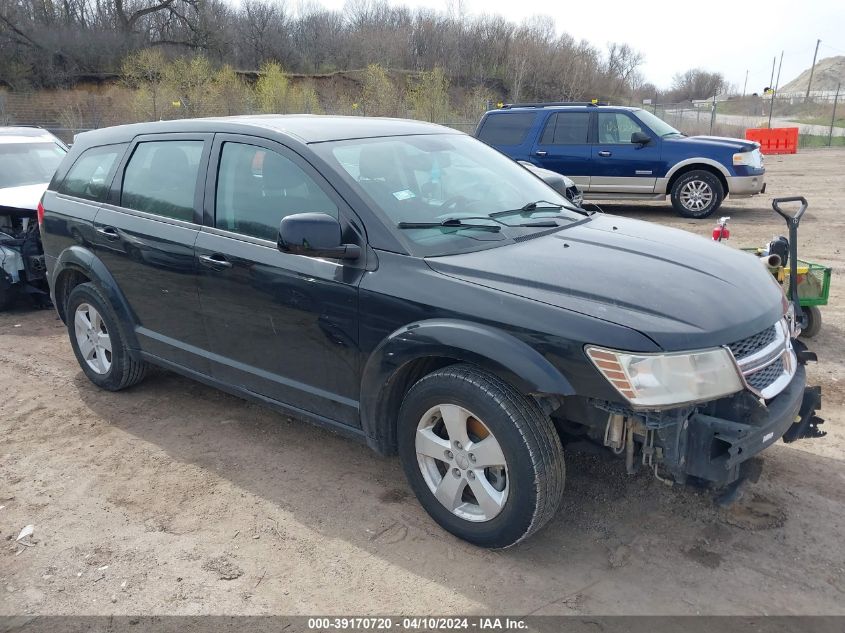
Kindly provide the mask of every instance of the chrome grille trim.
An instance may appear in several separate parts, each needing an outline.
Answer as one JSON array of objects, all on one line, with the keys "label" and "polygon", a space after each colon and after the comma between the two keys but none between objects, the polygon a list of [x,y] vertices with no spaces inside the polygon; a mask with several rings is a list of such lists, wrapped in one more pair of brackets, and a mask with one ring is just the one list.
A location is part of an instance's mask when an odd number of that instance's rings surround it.
[{"label": "chrome grille trim", "polygon": [[[797,358],[792,347],[790,329],[786,319],[782,320],[758,334],[733,344],[725,346],[731,354],[747,389],[756,395],[767,400],[776,396],[790,383],[797,369]],[[755,344],[765,343],[765,345],[753,351]],[[737,356],[733,350],[745,355]]]}]

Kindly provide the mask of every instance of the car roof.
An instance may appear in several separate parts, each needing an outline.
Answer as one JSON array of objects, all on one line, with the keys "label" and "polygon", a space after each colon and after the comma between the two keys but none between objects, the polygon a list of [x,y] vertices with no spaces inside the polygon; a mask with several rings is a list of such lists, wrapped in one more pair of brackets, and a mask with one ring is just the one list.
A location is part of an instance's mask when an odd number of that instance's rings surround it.
[{"label": "car roof", "polygon": [[265,114],[176,120],[142,123],[112,127],[79,134],[77,139],[87,144],[121,142],[140,134],[191,132],[223,133],[228,132],[236,133],[275,132],[295,138],[304,143],[317,143],[336,140],[390,136],[430,134],[463,134],[456,130],[431,123],[401,119],[353,116],[304,115],[279,115]]},{"label": "car roof", "polygon": [[608,110],[641,111],[641,108],[633,106],[600,105],[590,104],[585,105],[581,104],[566,105],[556,104],[543,105],[542,104],[524,106],[516,105],[505,108],[499,108],[488,111],[488,114],[515,112],[559,111],[574,110],[581,111]]},{"label": "car roof", "polygon": [[8,126],[4,127],[0,127],[0,144],[15,143],[50,142],[56,142],[59,140],[48,131],[38,127],[20,126]]}]

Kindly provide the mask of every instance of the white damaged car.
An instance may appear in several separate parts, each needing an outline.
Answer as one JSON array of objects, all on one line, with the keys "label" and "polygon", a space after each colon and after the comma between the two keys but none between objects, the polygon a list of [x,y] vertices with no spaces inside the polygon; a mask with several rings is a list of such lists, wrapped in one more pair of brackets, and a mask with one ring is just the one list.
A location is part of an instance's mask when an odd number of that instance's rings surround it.
[{"label": "white damaged car", "polygon": [[44,257],[37,220],[39,202],[61,160],[67,152],[67,147],[57,138],[45,130],[34,127],[0,127],[0,310],[9,309],[20,294],[28,294],[36,305],[49,305],[49,293],[45,272]]}]

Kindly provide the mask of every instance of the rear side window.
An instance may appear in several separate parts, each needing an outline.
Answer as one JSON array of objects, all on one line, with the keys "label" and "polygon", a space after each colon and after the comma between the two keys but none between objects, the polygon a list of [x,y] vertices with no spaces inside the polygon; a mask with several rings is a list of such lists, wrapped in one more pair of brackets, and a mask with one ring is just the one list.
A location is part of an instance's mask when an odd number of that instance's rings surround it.
[{"label": "rear side window", "polygon": [[509,112],[507,113],[488,115],[477,135],[480,140],[491,145],[519,145],[523,143],[536,118],[536,112]]},{"label": "rear side window", "polygon": [[561,112],[550,115],[540,141],[541,145],[582,145],[587,143],[590,117],[590,112]]},{"label": "rear side window", "polygon": [[205,142],[198,140],[146,141],[139,143],[125,169],[121,200],[121,206],[170,218],[190,222],[194,222],[194,201],[200,162]]},{"label": "rear side window", "polygon": [[109,175],[119,158],[123,155],[126,144],[91,148],[83,152],[73,165],[58,189],[59,193],[95,201],[101,201],[105,199],[110,183]]},{"label": "rear side window", "polygon": [[281,219],[292,214],[308,212],[323,212],[338,218],[338,208],[311,177],[289,159],[271,150],[256,146],[226,141],[223,145],[218,174],[215,221],[216,228],[273,241],[277,239]]}]

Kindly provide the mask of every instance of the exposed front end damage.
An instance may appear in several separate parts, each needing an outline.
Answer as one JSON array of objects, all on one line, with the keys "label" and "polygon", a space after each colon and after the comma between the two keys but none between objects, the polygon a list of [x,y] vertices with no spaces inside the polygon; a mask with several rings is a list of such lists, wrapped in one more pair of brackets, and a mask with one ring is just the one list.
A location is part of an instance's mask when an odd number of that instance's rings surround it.
[{"label": "exposed front end damage", "polygon": [[38,226],[35,219],[35,212],[24,209],[19,209],[0,206],[0,310],[9,307],[17,296],[23,294],[29,295],[37,306],[50,306],[49,290],[47,282],[45,260]]},{"label": "exposed front end damage", "polygon": [[740,485],[747,479],[755,480],[760,471],[760,460],[752,459],[766,448],[781,439],[786,442],[826,435],[818,427],[824,422],[816,413],[822,404],[820,387],[808,387],[805,364],[817,358],[797,339],[793,339],[790,324],[786,319],[760,333],[728,346],[746,387],[738,393],[709,402],[661,410],[641,410],[605,401],[592,400],[565,413],[566,417],[588,427],[586,433],[619,455],[625,455],[628,473],[633,473],[644,466],[667,484],[704,483],[727,491],[721,500],[727,502],[737,497]]}]

